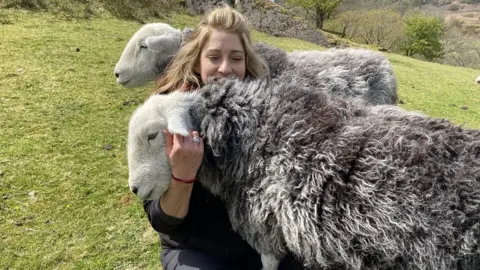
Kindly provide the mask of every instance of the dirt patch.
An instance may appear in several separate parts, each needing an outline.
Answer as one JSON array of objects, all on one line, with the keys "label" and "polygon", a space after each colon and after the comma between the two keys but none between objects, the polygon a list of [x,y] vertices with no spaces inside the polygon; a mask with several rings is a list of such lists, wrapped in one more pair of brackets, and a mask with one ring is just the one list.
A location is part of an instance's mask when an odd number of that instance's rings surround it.
[{"label": "dirt patch", "polygon": [[125,195],[120,198],[119,203],[122,206],[126,206],[130,205],[133,201],[133,200],[132,196],[128,195]]}]

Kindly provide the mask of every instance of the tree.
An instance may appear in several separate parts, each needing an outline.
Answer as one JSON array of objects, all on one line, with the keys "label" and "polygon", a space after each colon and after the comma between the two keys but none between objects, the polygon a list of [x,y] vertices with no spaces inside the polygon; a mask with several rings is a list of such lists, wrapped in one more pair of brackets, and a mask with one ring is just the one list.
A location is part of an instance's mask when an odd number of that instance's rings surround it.
[{"label": "tree", "polygon": [[404,22],[402,16],[398,13],[392,10],[384,9],[371,9],[373,10],[359,11],[347,11],[337,15],[334,20],[328,20],[325,25],[330,30],[341,33],[348,38],[356,42],[367,44],[373,44],[392,51],[398,50],[398,45],[404,38]]},{"label": "tree", "polygon": [[451,23],[446,29],[443,39],[444,51],[444,56],[440,62],[445,64],[480,69],[480,40],[478,40],[478,37],[473,37],[466,35],[462,34],[462,25],[457,23]]},{"label": "tree", "polygon": [[390,49],[394,49],[399,39],[403,34],[404,23],[400,14],[390,10],[384,9],[373,9],[364,13],[360,22],[361,27],[358,34],[363,40],[364,44],[373,44]]},{"label": "tree", "polygon": [[292,5],[302,7],[307,11],[307,17],[313,18],[315,20],[315,24],[317,28],[322,29],[324,21],[328,19],[332,16],[333,11],[344,1],[342,0],[286,0],[286,3]]},{"label": "tree", "polygon": [[406,56],[422,55],[427,61],[433,61],[443,56],[444,52],[441,40],[443,33],[444,26],[441,20],[435,17],[419,15],[417,15],[406,19],[406,38],[402,46],[402,50]]}]

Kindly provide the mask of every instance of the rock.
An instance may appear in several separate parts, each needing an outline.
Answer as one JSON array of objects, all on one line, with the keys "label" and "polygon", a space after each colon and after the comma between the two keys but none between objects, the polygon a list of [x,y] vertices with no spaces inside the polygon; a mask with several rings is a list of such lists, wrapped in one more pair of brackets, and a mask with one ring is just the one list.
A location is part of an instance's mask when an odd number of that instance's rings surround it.
[{"label": "rock", "polygon": [[460,109],[465,110],[469,109],[468,108],[468,106],[466,105],[464,105],[460,107]]},{"label": "rock", "polygon": [[36,191],[32,191],[28,193],[29,198],[32,200],[36,199],[36,196],[37,192]]},{"label": "rock", "polygon": [[[245,0],[241,1],[235,0],[228,1],[247,18],[250,25],[262,32],[275,36],[289,37],[296,38],[330,48],[331,45],[323,34],[303,20],[298,19],[287,9],[277,4],[262,0]],[[225,1],[217,0],[186,0],[185,3],[187,7],[193,14],[200,15],[224,4]]]},{"label": "rock", "polygon": [[108,150],[106,151],[111,150],[113,149],[113,146],[110,144],[108,144],[105,146],[105,150]]}]

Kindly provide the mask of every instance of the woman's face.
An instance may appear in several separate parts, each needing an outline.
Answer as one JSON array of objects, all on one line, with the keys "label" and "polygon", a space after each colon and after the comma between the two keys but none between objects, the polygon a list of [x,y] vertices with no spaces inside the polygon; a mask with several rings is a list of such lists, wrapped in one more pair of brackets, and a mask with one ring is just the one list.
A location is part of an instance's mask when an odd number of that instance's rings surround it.
[{"label": "woman's face", "polygon": [[207,84],[209,78],[213,77],[215,79],[225,78],[233,75],[242,80],[245,78],[246,70],[246,58],[245,51],[242,45],[240,38],[237,34],[223,31],[213,30],[209,38],[202,49],[200,53],[199,65],[196,71],[200,74],[202,83]]}]

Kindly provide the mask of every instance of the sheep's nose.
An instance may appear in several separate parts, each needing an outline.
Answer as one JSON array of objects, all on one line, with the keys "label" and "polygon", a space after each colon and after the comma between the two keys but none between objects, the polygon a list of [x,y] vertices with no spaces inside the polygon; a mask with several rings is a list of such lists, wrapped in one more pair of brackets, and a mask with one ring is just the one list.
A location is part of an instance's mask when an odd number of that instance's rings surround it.
[{"label": "sheep's nose", "polygon": [[113,73],[115,74],[116,78],[118,78],[120,74],[117,72]]},{"label": "sheep's nose", "polygon": [[131,190],[135,195],[137,195],[138,189],[137,187],[132,187]]}]

